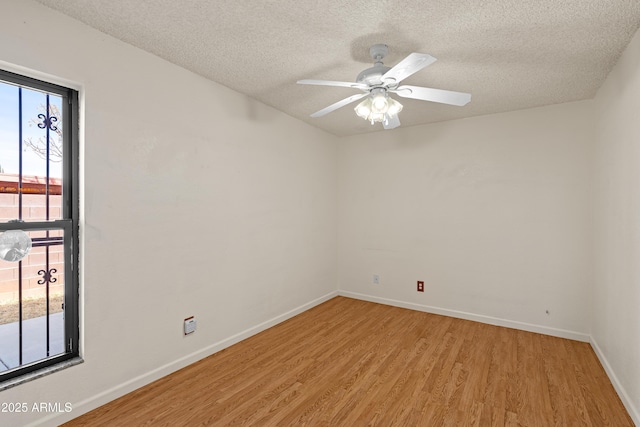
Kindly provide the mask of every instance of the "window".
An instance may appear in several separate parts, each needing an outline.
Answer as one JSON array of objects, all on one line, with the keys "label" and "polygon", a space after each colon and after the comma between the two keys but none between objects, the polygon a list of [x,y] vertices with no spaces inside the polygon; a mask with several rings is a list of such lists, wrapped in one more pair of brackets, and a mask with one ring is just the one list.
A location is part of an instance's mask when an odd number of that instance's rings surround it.
[{"label": "window", "polygon": [[79,327],[78,310],[78,93],[71,89],[0,70],[0,382],[18,377],[37,370],[55,365],[78,356]]}]

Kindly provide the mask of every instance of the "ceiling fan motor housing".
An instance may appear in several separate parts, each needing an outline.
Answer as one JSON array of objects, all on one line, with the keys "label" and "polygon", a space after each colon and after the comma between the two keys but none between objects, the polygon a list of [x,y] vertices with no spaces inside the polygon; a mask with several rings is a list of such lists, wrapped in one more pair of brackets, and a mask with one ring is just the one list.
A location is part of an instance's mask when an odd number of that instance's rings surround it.
[{"label": "ceiling fan motor housing", "polygon": [[385,44],[376,44],[371,47],[369,52],[371,57],[374,61],[374,66],[363,71],[356,77],[356,82],[366,84],[370,86],[379,86],[383,84],[381,77],[392,68],[383,65],[382,60],[388,53],[388,46]]},{"label": "ceiling fan motor housing", "polygon": [[363,71],[357,76],[356,81],[358,83],[362,83],[366,84],[370,86],[377,86],[383,84],[381,77],[392,68],[385,66],[380,62],[373,67],[367,69]]}]

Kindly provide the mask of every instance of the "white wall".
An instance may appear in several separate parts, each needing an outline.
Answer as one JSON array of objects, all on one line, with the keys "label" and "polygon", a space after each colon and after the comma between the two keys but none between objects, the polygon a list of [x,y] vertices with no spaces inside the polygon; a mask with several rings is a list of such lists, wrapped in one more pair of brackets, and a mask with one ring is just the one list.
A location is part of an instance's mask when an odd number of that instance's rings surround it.
[{"label": "white wall", "polygon": [[[626,403],[640,407],[640,320],[637,221],[638,141],[639,44],[638,35],[595,100],[566,104],[338,139],[27,0],[4,1],[0,23],[0,65],[37,76],[44,73],[82,90],[85,135],[83,140],[82,333],[85,363],[0,393],[4,402],[72,402],[74,412],[48,418],[44,414],[0,415],[0,425],[23,425],[34,422],[56,425],[334,295],[337,281],[342,294],[579,339],[590,336]],[[596,138],[596,247],[593,251],[592,148]],[[196,314],[200,329],[187,339],[181,335],[181,319]],[[416,280],[425,280],[426,292],[415,291]],[[372,274],[381,274],[381,285],[372,285]],[[592,300],[594,257],[595,289]]]},{"label": "white wall", "polygon": [[[0,17],[0,58],[4,67],[40,76],[43,72],[82,89],[84,129],[82,254],[83,364],[1,392],[2,402],[72,402],[74,411],[47,422],[55,425],[225,346],[336,293],[336,138],[232,91],[110,37],[30,1],[4,0]],[[43,419],[43,414],[0,414],[0,425],[23,425]],[[182,336],[182,319],[191,315],[198,317],[198,332],[186,338]]]},{"label": "white wall", "polygon": [[[587,341],[591,283],[590,155],[593,135],[592,101],[585,101],[388,131],[342,139],[339,146],[339,289],[343,294],[407,307],[573,338]],[[416,292],[417,280],[425,280],[425,293]],[[381,285],[372,284],[373,273],[381,275]]]},{"label": "white wall", "polygon": [[638,32],[596,96],[597,119],[595,177],[595,268],[593,316],[591,329],[593,344],[636,424],[640,425],[640,32]]}]

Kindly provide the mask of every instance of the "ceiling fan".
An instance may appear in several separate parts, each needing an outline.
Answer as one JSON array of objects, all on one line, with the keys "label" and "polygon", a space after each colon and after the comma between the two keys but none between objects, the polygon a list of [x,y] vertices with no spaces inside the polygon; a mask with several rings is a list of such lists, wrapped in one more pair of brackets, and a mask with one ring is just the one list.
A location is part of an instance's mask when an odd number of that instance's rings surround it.
[{"label": "ceiling fan", "polygon": [[388,93],[394,93],[401,97],[435,102],[459,106],[466,105],[471,99],[471,94],[438,89],[406,85],[399,85],[402,80],[435,62],[437,59],[427,54],[417,53],[412,53],[393,67],[386,67],[381,60],[388,54],[388,46],[384,44],[375,44],[370,49],[370,54],[374,61],[374,66],[363,71],[358,75],[355,82],[330,81],[309,79],[296,81],[300,84],[318,85],[344,87],[358,89],[364,92],[349,97],[335,103],[312,114],[311,117],[321,117],[339,108],[366,97],[366,99],[357,105],[354,109],[357,115],[373,124],[380,121],[385,129],[393,129],[400,125],[398,114],[403,108],[401,104],[390,97]]}]

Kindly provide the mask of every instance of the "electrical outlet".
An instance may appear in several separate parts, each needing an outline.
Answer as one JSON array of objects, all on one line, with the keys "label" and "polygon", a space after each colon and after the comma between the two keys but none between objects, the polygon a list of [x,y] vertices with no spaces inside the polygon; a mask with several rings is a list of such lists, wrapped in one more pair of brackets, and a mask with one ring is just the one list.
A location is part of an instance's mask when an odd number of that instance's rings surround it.
[{"label": "electrical outlet", "polygon": [[420,292],[424,292],[424,282],[422,281],[417,281],[417,291]]},{"label": "electrical outlet", "polygon": [[194,316],[191,316],[191,317],[184,319],[184,335],[188,335],[196,331],[197,324]]},{"label": "electrical outlet", "polygon": [[374,274],[373,277],[373,284],[378,285],[380,284],[380,275],[376,274]]}]

